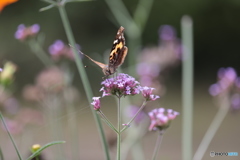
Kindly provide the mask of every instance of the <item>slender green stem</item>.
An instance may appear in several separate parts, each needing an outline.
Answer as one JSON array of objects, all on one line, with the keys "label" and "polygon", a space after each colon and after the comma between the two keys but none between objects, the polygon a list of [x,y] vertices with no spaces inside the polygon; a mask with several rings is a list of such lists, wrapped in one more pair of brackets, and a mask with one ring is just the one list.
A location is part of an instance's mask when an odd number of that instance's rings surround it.
[{"label": "slender green stem", "polygon": [[4,157],[0,146],[0,160],[4,160]]},{"label": "slender green stem", "polygon": [[[81,61],[78,53],[77,50],[73,49],[75,60],[79,73],[80,76],[87,96],[88,102],[91,103],[91,99],[93,96],[92,90],[90,85],[85,71],[83,65]],[[70,45],[75,46],[75,41],[70,25],[65,8],[63,7],[65,6],[60,6],[58,7],[60,14],[61,18],[63,23],[68,40],[70,44]],[[98,130],[100,134],[101,139],[105,154],[105,158],[108,160],[110,159],[109,153],[108,146],[101,122],[99,117],[93,108],[91,107],[92,112],[96,123],[97,125]]]},{"label": "slender green stem", "polygon": [[122,132],[126,130],[132,122],[142,110],[145,106],[147,102],[146,100],[145,100],[140,108],[130,121],[129,121],[121,131]]},{"label": "slender green stem", "polygon": [[163,131],[160,131],[157,139],[154,151],[152,158],[152,160],[156,160],[156,159],[158,155],[159,149],[162,141],[163,135]]},{"label": "slender green stem", "polygon": [[14,140],[7,126],[3,116],[1,112],[0,113],[0,119],[1,119],[5,129],[6,129],[7,132],[12,142],[12,144],[13,144],[18,156],[19,160],[22,160],[22,158],[19,152],[17,145],[16,145]]},{"label": "slender green stem", "polygon": [[28,42],[29,46],[33,53],[35,53],[35,54],[46,67],[53,65],[53,61],[48,57],[50,56],[47,56],[47,54],[40,45],[35,39],[30,39]]},{"label": "slender green stem", "polygon": [[121,108],[120,103],[121,97],[118,97],[118,127],[117,142],[117,160],[120,160],[121,154],[121,134],[120,129],[121,131]]},{"label": "slender green stem", "polygon": [[182,159],[185,160],[191,160],[192,158],[192,126],[193,116],[192,118],[193,112],[193,36],[192,21],[190,17],[186,16],[184,16],[181,21],[182,32],[183,50],[183,63],[182,68],[183,72],[182,79],[182,86],[183,88],[182,92],[183,98],[182,96],[183,106],[183,120],[182,139],[182,146],[183,150]]},{"label": "slender green stem", "polygon": [[114,126],[108,119],[100,109],[98,112],[102,117],[110,128],[112,128],[117,134],[118,132],[118,131]]},{"label": "slender green stem", "polygon": [[209,127],[202,140],[193,158],[193,160],[202,160],[205,153],[208,148],[208,147],[217,131],[222,123],[227,114],[229,110],[229,98],[227,93],[222,99],[221,97],[220,107],[212,122]]}]

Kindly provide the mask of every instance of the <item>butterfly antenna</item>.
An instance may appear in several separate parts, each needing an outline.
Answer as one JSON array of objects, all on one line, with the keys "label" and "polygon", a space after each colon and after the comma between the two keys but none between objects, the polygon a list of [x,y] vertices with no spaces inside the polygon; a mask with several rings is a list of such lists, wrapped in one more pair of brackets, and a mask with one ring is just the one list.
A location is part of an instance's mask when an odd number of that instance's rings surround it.
[{"label": "butterfly antenna", "polygon": [[76,50],[80,53],[85,56],[89,59],[100,67],[102,68],[106,65],[104,64],[103,64],[94,60],[87,55],[85,54],[75,47],[73,47],[73,46],[69,44],[70,47]]}]

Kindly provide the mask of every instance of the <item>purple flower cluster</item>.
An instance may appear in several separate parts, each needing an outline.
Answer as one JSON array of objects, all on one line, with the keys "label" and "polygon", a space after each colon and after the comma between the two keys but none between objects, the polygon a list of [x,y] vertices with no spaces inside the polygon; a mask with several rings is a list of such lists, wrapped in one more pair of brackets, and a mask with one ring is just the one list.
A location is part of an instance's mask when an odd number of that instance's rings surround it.
[{"label": "purple flower cluster", "polygon": [[27,27],[23,24],[20,24],[18,27],[16,32],[15,33],[15,38],[20,40],[23,41],[36,35],[37,35],[40,29],[40,26],[38,24],[34,24],[31,26]]},{"label": "purple flower cluster", "polygon": [[148,113],[149,116],[151,120],[151,125],[150,123],[149,129],[150,131],[154,131],[158,129],[161,131],[162,130],[164,130],[168,128],[171,122],[171,121],[175,119],[178,114],[179,116],[179,112],[173,111],[172,109],[168,109],[166,110],[163,108],[157,108],[159,109],[155,109]]},{"label": "purple flower cluster", "polygon": [[235,69],[231,68],[233,67],[230,67],[226,68],[220,68],[218,72],[218,79],[219,79],[217,83],[211,85],[209,89],[209,92],[212,96],[216,96],[230,89],[234,86],[234,84],[238,85],[237,73],[236,73]]},{"label": "purple flower cluster", "polygon": [[111,78],[104,80],[101,84],[104,86],[99,90],[102,91],[103,91],[103,93],[102,97],[111,95],[115,95],[119,97],[124,96],[131,95],[135,95],[140,93],[141,87],[138,81],[134,80],[136,79],[126,74],[120,73],[117,77]]},{"label": "purple flower cluster", "polygon": [[[54,60],[58,60],[62,57],[72,60],[74,59],[74,56],[71,48],[67,45],[61,40],[56,40],[53,44],[49,46],[49,52]],[[80,48],[80,46],[78,45],[76,45],[79,50]]]},{"label": "purple flower cluster", "polygon": [[147,101],[154,101],[159,98],[161,98],[159,96],[152,94],[152,93],[154,89],[155,88],[148,87],[144,86],[146,87],[142,87],[141,90],[143,97],[146,98]]},{"label": "purple flower cluster", "polygon": [[164,25],[160,27],[158,32],[159,36],[159,45],[155,47],[147,48],[143,49],[142,53],[140,53],[139,62],[137,66],[137,72],[139,76],[139,81],[142,85],[151,86],[155,88],[160,95],[164,95],[165,91],[163,83],[159,80],[163,80],[162,75],[172,67],[177,65],[181,59],[182,46],[179,39],[177,38],[176,33],[173,27],[168,25]]}]

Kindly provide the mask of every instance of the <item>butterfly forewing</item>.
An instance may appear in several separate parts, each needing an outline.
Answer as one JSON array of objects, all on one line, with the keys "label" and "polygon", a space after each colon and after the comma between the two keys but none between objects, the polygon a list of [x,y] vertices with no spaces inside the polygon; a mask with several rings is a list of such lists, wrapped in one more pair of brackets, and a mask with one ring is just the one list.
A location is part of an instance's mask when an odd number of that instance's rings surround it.
[{"label": "butterfly forewing", "polygon": [[125,29],[121,26],[118,31],[114,41],[113,44],[112,51],[111,49],[109,60],[109,66],[111,70],[111,67],[113,67],[115,72],[117,67],[119,67],[124,61],[127,54],[128,49],[125,45],[124,30]]},{"label": "butterfly forewing", "polygon": [[111,75],[115,73],[117,68],[121,65],[122,65],[124,61],[127,54],[128,49],[125,45],[124,30],[125,29],[121,26],[118,31],[114,41],[113,40],[113,45],[110,53],[109,60],[109,64],[107,65],[94,60],[80,51],[79,52],[84,55],[88,58],[93,62],[103,69],[103,73],[107,76]]}]

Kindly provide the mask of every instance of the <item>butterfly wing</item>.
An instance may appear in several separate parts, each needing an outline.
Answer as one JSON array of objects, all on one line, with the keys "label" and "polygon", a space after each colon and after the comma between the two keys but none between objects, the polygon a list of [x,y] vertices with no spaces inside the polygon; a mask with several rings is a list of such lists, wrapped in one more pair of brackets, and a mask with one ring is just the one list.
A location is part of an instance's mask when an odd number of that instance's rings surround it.
[{"label": "butterfly wing", "polygon": [[113,73],[116,71],[116,68],[123,64],[124,61],[127,54],[128,49],[125,45],[124,30],[125,29],[121,26],[118,31],[114,41],[113,44],[113,46],[110,53],[109,62],[109,68],[112,74]]}]

